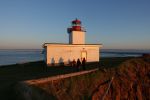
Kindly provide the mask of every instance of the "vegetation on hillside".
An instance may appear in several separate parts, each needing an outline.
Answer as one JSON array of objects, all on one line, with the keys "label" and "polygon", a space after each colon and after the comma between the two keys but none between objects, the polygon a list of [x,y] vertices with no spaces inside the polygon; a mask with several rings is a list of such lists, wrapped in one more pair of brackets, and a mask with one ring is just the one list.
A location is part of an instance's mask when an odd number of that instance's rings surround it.
[{"label": "vegetation on hillside", "polygon": [[[15,86],[15,90],[16,98],[19,100],[29,100],[27,99],[34,100],[49,100],[53,99],[62,100],[85,100],[89,99],[98,100],[104,99],[107,100],[116,99],[114,100],[126,99],[133,100],[137,99],[142,100],[149,100],[150,88],[150,59],[148,58],[134,58],[126,61],[120,64],[119,62],[124,61],[120,59],[117,63],[117,58],[112,58],[108,60],[104,59],[103,58],[101,64],[104,66],[100,67],[100,70],[94,73],[79,76],[53,81],[48,81],[44,83],[40,84],[29,85],[25,84],[19,84]],[[109,68],[106,64],[109,63],[108,65],[110,66]],[[111,68],[111,63],[113,65]]]}]

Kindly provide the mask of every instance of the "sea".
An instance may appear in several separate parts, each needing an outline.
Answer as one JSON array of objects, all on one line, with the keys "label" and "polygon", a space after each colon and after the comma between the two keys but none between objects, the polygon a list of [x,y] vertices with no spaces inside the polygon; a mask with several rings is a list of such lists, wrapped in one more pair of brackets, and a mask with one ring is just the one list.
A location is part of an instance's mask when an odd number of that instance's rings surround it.
[{"label": "sea", "polygon": [[[34,49],[30,50],[26,49],[20,50],[21,49],[17,50],[19,49],[15,50],[0,50],[0,66],[6,65],[17,64],[27,63],[28,62],[39,61],[43,60],[44,55],[42,53],[43,50],[41,49]],[[131,50],[115,49],[102,49],[100,52],[100,54],[102,58],[107,57],[136,57],[140,56],[144,53],[150,53],[150,50]]]}]

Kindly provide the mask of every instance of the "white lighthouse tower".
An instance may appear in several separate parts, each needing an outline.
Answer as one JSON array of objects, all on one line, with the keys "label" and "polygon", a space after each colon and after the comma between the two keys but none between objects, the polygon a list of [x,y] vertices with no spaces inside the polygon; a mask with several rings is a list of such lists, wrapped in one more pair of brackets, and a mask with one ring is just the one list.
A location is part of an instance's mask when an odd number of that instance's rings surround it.
[{"label": "white lighthouse tower", "polygon": [[85,31],[81,24],[81,21],[77,19],[76,19],[72,21],[72,27],[70,28],[68,28],[69,40],[69,44],[85,44]]}]

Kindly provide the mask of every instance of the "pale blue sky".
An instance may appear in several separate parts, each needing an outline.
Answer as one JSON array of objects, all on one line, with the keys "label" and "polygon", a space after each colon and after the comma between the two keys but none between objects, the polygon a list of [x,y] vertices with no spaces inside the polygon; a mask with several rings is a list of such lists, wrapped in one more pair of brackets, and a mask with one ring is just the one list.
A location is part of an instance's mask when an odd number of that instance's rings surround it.
[{"label": "pale blue sky", "polygon": [[76,18],[78,18],[82,21],[83,25],[87,31],[86,36],[86,43],[102,43],[104,49],[150,49],[150,0],[0,0],[0,49],[12,48],[23,49],[35,49],[42,48],[42,44],[45,42],[55,42],[68,43],[68,38],[67,29],[71,24],[70,22]]}]

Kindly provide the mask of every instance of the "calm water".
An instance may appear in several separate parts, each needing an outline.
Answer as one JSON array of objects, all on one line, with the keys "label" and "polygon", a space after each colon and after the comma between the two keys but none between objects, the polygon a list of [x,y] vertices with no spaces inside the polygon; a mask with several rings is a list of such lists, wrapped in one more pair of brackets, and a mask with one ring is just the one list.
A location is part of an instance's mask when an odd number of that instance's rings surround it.
[{"label": "calm water", "polygon": [[[7,65],[19,63],[23,63],[32,61],[36,61],[43,60],[43,57],[42,50],[0,50],[0,66],[3,65]],[[150,50],[102,50],[101,53],[101,57],[120,57],[135,56],[140,56],[144,53],[150,53]]]},{"label": "calm water", "polygon": [[112,49],[107,49],[105,50],[101,50],[101,57],[136,57],[140,56],[144,53],[150,53],[150,50],[120,50],[116,49],[118,50]]},{"label": "calm water", "polygon": [[23,63],[32,61],[36,61],[43,60],[43,55],[41,54],[42,50],[0,50],[0,65],[7,65],[19,63]]}]

